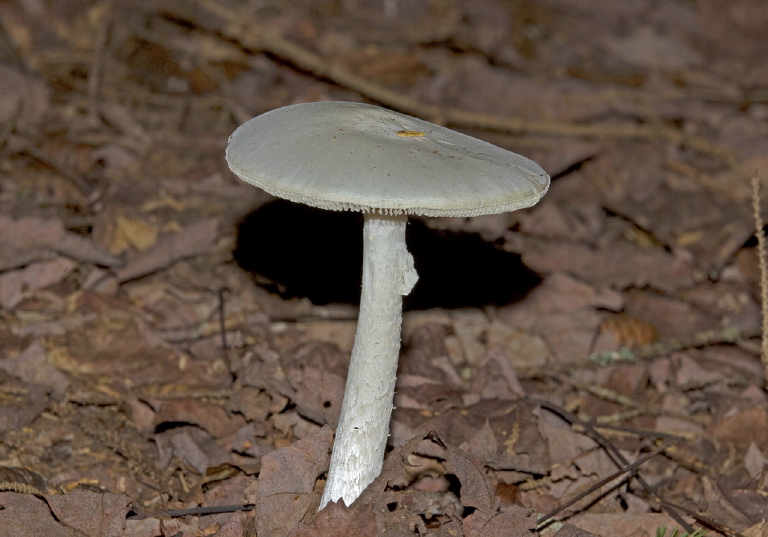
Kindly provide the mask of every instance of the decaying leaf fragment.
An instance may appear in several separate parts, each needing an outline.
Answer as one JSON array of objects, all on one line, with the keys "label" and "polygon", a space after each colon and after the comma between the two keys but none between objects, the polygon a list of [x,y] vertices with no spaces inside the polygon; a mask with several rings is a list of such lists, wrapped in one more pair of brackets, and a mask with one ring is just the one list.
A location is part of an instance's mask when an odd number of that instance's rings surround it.
[{"label": "decaying leaf fragment", "polygon": [[[442,535],[463,535],[471,537],[504,535],[525,536],[537,525],[532,510],[514,506],[501,507],[494,495],[494,483],[486,476],[482,464],[463,451],[445,444],[437,433],[419,434],[402,446],[395,447],[386,459],[380,475],[350,507],[342,502],[331,502],[323,511],[317,512],[321,491],[319,478],[327,471],[330,458],[331,430],[327,426],[317,433],[263,457],[258,487],[256,510],[257,530],[273,535],[291,537],[350,537],[360,535],[387,535],[396,536],[425,534],[428,522],[432,528],[439,527]],[[453,474],[460,484],[460,503],[451,491],[425,493],[413,487],[420,470],[413,460],[434,460],[436,465],[423,466],[425,471],[430,472],[443,465],[447,474]],[[439,501],[438,496],[445,496],[448,501]]]}]

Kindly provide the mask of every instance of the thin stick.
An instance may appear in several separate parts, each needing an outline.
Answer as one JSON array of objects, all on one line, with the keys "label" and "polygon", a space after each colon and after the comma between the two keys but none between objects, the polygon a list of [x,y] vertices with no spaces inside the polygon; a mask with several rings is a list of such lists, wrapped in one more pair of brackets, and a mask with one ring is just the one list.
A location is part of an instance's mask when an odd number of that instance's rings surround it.
[{"label": "thin stick", "polygon": [[104,10],[103,19],[100,25],[94,46],[94,52],[88,77],[87,92],[91,113],[96,113],[98,105],[98,96],[99,90],[103,76],[103,68],[105,53],[112,25],[113,5],[113,0],[107,0],[104,4]]},{"label": "thin stick", "polygon": [[373,82],[318,54],[314,51],[291,41],[272,29],[258,26],[240,13],[213,0],[198,0],[197,5],[204,9],[197,11],[181,12],[176,3],[172,3],[174,16],[187,19],[198,27],[211,29],[211,24],[199,14],[207,12],[223,21],[214,30],[251,52],[260,51],[313,75],[354,91],[381,105],[424,118],[432,122],[454,128],[477,129],[516,134],[576,137],[588,139],[620,138],[647,141],[665,140],[684,145],[697,152],[715,157],[727,164],[730,168],[738,171],[734,154],[731,149],[696,136],[691,136],[676,129],[651,124],[643,125],[628,124],[622,125],[589,125],[546,120],[535,120],[517,117],[502,117],[492,114],[475,112],[429,103]]},{"label": "thin stick", "polygon": [[758,256],[760,272],[762,329],[761,357],[765,370],[766,383],[768,383],[768,263],[766,253],[766,243],[763,221],[760,208],[760,187],[759,180],[756,173],[751,178],[752,191],[753,213],[755,220],[755,229],[758,242]]},{"label": "thin stick", "polygon": [[537,522],[537,527],[541,527],[546,522],[553,517],[567,508],[596,491],[620,476],[624,474],[628,474],[625,479],[631,478],[639,467],[652,458],[661,453],[672,445],[669,441],[665,443],[632,463],[627,464],[610,475],[602,479],[595,483],[587,489],[579,493],[569,500],[548,513],[540,517]]},{"label": "thin stick", "polygon": [[[547,401],[531,398],[526,399],[557,415],[572,425],[580,426],[588,436],[603,448],[608,456],[612,459],[619,469],[628,468],[632,465],[624,456],[618,448],[597,430],[591,423],[581,420],[574,414],[565,409]],[[673,518],[683,528],[691,534],[694,530],[674,509],[666,509],[667,514]],[[648,483],[639,473],[633,472],[634,477],[639,485],[652,497],[657,497],[656,493]],[[666,439],[664,443],[665,450],[675,444],[675,439]],[[538,528],[544,521],[543,517],[538,520]],[[545,517],[550,518],[554,513],[548,513]]]},{"label": "thin stick", "polygon": [[231,375],[234,375],[233,365],[229,355],[229,351],[226,330],[226,316],[225,307],[226,301],[231,291],[226,287],[221,287],[218,292],[219,303],[218,314],[218,319],[220,335],[222,354],[225,363],[229,369]]}]

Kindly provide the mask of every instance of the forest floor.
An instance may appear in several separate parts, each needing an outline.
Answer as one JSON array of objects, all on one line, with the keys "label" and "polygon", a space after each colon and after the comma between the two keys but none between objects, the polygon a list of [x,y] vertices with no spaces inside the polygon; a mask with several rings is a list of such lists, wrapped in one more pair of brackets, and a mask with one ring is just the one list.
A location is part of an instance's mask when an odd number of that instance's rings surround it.
[{"label": "forest floor", "polygon": [[[1,0],[0,13],[0,533],[9,536],[162,536],[553,535],[642,536],[703,528],[710,535],[768,535],[768,400],[760,347],[760,278],[751,181],[768,171],[768,13],[762,0],[508,0],[334,0],[272,1],[158,0]],[[356,323],[361,227],[356,215],[316,211],[277,200],[231,175],[223,158],[229,133],[251,117],[284,105],[321,100],[365,101],[448,126],[537,161],[552,177],[551,189],[535,208],[476,218],[412,218],[408,238],[421,279],[405,306],[402,352],[388,454],[383,473],[351,507],[334,504],[318,513]]]}]

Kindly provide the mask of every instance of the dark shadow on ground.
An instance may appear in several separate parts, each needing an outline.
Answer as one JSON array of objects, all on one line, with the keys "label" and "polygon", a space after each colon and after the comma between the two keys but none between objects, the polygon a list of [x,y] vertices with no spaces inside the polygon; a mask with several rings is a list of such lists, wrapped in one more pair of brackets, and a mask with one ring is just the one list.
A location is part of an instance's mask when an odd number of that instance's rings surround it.
[{"label": "dark shadow on ground", "polygon": [[[234,256],[240,267],[252,274],[259,285],[286,298],[307,297],[316,305],[336,303],[358,304],[360,294],[362,259],[362,215],[351,212],[326,211],[277,199],[244,216],[239,225]],[[419,280],[411,294],[405,298],[405,309],[453,308],[501,306],[518,301],[542,281],[540,277],[525,266],[518,255],[500,250],[476,234],[434,230],[417,218],[410,218],[407,232],[407,244],[414,258]]]}]

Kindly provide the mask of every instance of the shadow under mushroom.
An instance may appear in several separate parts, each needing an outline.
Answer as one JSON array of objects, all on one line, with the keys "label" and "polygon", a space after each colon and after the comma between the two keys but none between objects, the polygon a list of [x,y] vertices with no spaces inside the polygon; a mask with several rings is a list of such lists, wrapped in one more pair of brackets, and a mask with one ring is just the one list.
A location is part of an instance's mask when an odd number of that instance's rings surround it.
[{"label": "shadow under mushroom", "polygon": [[[282,200],[275,200],[256,209],[242,218],[238,226],[234,257],[239,266],[252,274],[260,286],[285,298],[307,297],[315,305],[340,304],[358,304],[360,297],[362,254],[362,215],[355,212],[328,211]],[[414,258],[419,280],[410,295],[404,297],[405,310],[499,307],[519,301],[541,282],[541,278],[522,263],[519,255],[501,250],[476,234],[432,229],[413,216],[409,221],[406,236],[407,245]]]}]

